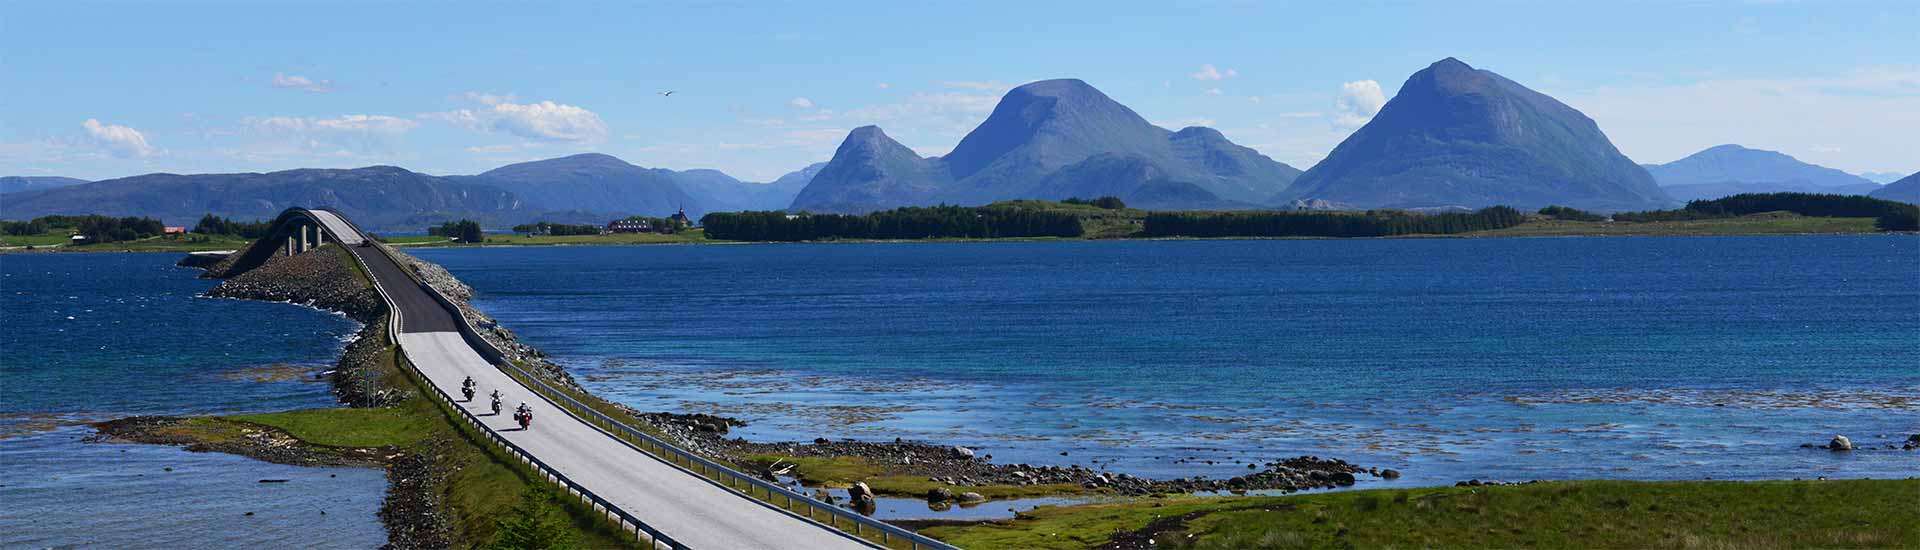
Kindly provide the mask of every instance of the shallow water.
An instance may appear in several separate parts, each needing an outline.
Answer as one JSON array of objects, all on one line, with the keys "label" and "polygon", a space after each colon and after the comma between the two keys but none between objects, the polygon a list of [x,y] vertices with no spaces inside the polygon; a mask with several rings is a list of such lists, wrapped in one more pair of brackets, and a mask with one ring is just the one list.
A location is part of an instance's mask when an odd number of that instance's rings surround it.
[{"label": "shallow water", "polygon": [[[336,406],[327,384],[311,378],[334,362],[356,323],[339,316],[291,305],[198,298],[215,282],[196,278],[200,271],[172,266],[180,254],[65,253],[0,256],[0,397],[0,539],[0,547],[82,547],[137,548],[232,547],[264,543],[267,547],[370,548],[386,542],[375,513],[387,485],[378,469],[305,468],[275,465],[233,455],[188,452],[168,446],[90,443],[81,440],[93,431],[81,423],[139,414],[219,414]],[[258,479],[291,479],[285,484],[259,484]]]},{"label": "shallow water", "polygon": [[423,249],[415,254],[446,266],[480,292],[475,303],[574,371],[594,392],[643,409],[730,414],[753,422],[738,432],[752,439],[905,438],[966,444],[1003,462],[1088,465],[1159,477],[1245,473],[1245,463],[1310,453],[1404,471],[1399,485],[1449,483],[1461,479],[1907,477],[1920,461],[1913,452],[1880,451],[1839,454],[1798,448],[1842,433],[1876,446],[1920,432],[1920,236],[1875,235],[1774,237],[972,243]]}]

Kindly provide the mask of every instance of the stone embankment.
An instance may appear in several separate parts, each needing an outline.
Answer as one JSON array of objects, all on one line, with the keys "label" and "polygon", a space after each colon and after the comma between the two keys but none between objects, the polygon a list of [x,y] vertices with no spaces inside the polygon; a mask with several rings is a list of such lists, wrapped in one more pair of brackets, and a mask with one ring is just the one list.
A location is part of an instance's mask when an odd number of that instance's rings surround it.
[{"label": "stone embankment", "polygon": [[500,350],[507,358],[535,375],[577,389],[581,388],[573,377],[562,367],[549,361],[546,354],[531,346],[519,342],[515,334],[469,304],[474,292],[472,288],[460,281],[442,266],[422,260],[394,249],[394,255],[405,265],[409,266],[418,277],[453,302],[465,318],[483,338]]}]

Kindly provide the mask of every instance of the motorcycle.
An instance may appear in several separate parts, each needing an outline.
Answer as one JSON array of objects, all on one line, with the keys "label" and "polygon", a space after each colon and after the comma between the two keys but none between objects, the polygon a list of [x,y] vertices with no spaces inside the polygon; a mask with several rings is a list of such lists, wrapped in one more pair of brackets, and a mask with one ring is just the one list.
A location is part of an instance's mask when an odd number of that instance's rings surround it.
[{"label": "motorcycle", "polygon": [[494,397],[491,402],[491,410],[493,414],[497,416],[501,412],[502,406],[502,402],[498,397]]},{"label": "motorcycle", "polygon": [[462,392],[466,401],[472,401],[475,393],[474,387],[463,387]]},{"label": "motorcycle", "polygon": [[514,419],[519,425],[522,430],[528,429],[532,418],[532,411],[523,409],[515,412]]}]

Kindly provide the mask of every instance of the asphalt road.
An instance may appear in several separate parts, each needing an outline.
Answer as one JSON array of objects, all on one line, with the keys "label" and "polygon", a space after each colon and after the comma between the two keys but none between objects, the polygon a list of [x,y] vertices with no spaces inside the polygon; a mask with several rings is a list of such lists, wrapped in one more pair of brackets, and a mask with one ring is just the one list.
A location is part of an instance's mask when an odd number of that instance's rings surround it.
[{"label": "asphalt road", "polygon": [[[384,291],[397,305],[401,315],[399,342],[407,357],[422,370],[433,385],[456,397],[464,379],[471,376],[479,386],[474,401],[458,404],[482,419],[484,424],[556,470],[685,545],[701,550],[875,548],[833,529],[774,508],[633,448],[542,399],[481,357],[456,331],[454,316],[405,275],[387,256],[370,247],[348,246],[367,266]],[[510,412],[523,401],[535,411],[531,428],[520,431]],[[503,393],[503,414],[493,416],[487,395],[496,389]]]}]

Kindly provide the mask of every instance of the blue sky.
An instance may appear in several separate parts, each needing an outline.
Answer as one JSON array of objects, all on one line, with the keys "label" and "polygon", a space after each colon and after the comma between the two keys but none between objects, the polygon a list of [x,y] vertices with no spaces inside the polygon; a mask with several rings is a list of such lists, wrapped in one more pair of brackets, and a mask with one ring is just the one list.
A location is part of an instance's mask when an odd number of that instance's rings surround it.
[{"label": "blue sky", "polygon": [[1012,85],[1045,78],[1080,77],[1164,127],[1203,125],[1305,170],[1354,129],[1413,72],[1447,55],[1495,71],[1587,112],[1626,154],[1640,162],[1666,162],[1719,143],[1738,143],[1853,172],[1920,170],[1920,9],[1910,2],[1471,3],[1029,2],[725,2],[514,4],[8,2],[0,6],[0,175],[63,175],[100,179],[152,172],[223,172],[394,164],[433,174],[474,173],[512,162],[597,150],[645,166],[720,169],[743,179],[764,180],[828,157],[850,128],[873,123],[924,155],[945,154]]}]

